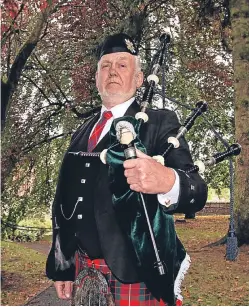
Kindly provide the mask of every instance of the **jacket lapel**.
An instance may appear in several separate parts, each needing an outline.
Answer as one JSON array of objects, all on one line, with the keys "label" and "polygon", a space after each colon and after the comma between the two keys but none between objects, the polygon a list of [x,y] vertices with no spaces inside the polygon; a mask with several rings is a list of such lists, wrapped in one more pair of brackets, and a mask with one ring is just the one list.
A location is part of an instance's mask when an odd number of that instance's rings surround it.
[{"label": "jacket lapel", "polygon": [[[110,143],[109,135],[108,131],[103,138],[100,141],[97,145],[93,150],[94,152],[98,152],[104,149],[105,148],[109,147]],[[137,102],[136,99],[130,106],[127,110],[124,116],[135,116],[136,113],[140,111],[140,107]],[[87,137],[89,137],[90,131],[88,135],[87,133]]]},{"label": "jacket lapel", "polygon": [[73,141],[70,146],[70,150],[75,149],[73,150],[78,150],[86,152],[87,150],[89,136],[94,126],[99,119],[100,115],[100,113],[98,113],[90,120],[84,125],[83,125],[81,129]]},{"label": "jacket lapel", "polygon": [[136,100],[130,105],[130,106],[127,110],[124,116],[136,116],[134,115],[138,112],[140,112],[140,107]]}]

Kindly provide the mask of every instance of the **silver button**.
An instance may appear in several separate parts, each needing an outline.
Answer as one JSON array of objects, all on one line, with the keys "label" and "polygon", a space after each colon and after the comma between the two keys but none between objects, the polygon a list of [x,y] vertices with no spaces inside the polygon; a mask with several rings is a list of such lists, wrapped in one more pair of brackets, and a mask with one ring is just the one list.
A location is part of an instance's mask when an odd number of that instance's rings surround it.
[{"label": "silver button", "polygon": [[195,188],[192,184],[191,186],[191,190],[195,190]]},{"label": "silver button", "polygon": [[193,199],[191,199],[190,203],[194,203],[196,201]]},{"label": "silver button", "polygon": [[83,183],[83,185],[86,181],[86,179],[81,179],[81,183]]},{"label": "silver button", "polygon": [[90,167],[90,163],[85,163],[85,167]]},{"label": "silver button", "polygon": [[77,219],[82,219],[82,214],[78,214],[77,217]]},{"label": "silver button", "polygon": [[83,197],[78,197],[78,201],[83,201]]}]

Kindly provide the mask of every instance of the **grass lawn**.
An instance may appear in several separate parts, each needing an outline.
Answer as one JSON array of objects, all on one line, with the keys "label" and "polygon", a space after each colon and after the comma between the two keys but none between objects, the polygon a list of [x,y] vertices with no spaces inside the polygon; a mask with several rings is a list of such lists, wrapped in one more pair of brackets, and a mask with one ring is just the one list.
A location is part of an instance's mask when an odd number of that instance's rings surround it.
[{"label": "grass lawn", "polygon": [[[229,262],[224,259],[226,246],[207,247],[207,245],[221,238],[226,234],[228,227],[228,216],[197,216],[196,220],[188,220],[184,223],[182,222],[176,223],[177,232],[184,244],[191,258],[192,262],[191,266],[182,285],[182,293],[184,297],[184,306],[249,306],[249,246],[241,246],[237,261],[233,262]],[[51,283],[46,279],[44,271],[46,256],[36,251],[31,250],[21,244],[8,242],[2,242],[2,272],[3,276],[2,293],[2,305],[23,305],[35,294],[47,287]],[[40,244],[49,244],[50,238],[48,238]],[[183,216],[177,216],[176,219],[183,219]]]},{"label": "grass lawn", "polygon": [[21,244],[10,242],[1,242],[2,258],[1,266],[3,281],[2,279],[1,292],[1,305],[11,305],[22,306],[37,293],[48,287],[52,283],[45,277],[45,269],[46,255],[25,247]]},{"label": "grass lawn", "polygon": [[189,220],[185,223],[177,223],[176,226],[178,235],[184,244],[191,258],[192,263],[183,283],[182,292],[184,299],[184,305],[189,306],[197,305],[198,306],[249,306],[249,245],[240,247],[238,258],[235,262],[230,262],[225,260],[226,246],[208,247],[205,246],[221,238],[227,233],[228,227],[228,216],[197,216],[196,220]]}]

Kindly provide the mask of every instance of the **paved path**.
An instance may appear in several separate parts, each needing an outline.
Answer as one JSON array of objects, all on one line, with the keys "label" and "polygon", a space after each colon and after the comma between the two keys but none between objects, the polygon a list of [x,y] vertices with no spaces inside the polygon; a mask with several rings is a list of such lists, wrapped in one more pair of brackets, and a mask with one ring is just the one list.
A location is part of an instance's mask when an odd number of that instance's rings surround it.
[{"label": "paved path", "polygon": [[[58,299],[55,289],[53,285],[51,285],[46,289],[39,293],[25,304],[25,306],[70,306],[70,301],[62,300]],[[19,243],[26,247],[37,251],[47,255],[50,249],[50,244],[47,242],[40,242],[42,243],[36,242],[27,242],[23,243]]]},{"label": "paved path", "polygon": [[43,241],[41,242],[27,242],[19,243],[22,245],[26,247],[42,253],[48,255],[50,248],[50,243],[48,242]]},{"label": "paved path", "polygon": [[58,299],[57,295],[56,294],[54,286],[52,285],[40,293],[38,294],[26,303],[25,306],[70,306],[70,301],[62,300]]}]

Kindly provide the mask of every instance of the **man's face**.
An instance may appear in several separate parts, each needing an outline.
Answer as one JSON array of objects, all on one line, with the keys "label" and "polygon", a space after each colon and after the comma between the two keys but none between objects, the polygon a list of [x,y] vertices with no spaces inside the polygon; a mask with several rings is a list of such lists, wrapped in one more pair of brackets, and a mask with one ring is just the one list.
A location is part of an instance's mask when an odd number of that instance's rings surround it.
[{"label": "man's face", "polygon": [[96,74],[96,85],[101,96],[103,101],[109,101],[115,99],[118,104],[123,102],[134,96],[136,89],[142,85],[143,81],[143,72],[136,72],[136,66],[135,57],[128,53],[124,52],[116,52],[118,53],[113,53],[102,56],[99,62],[98,66],[98,70]]}]

